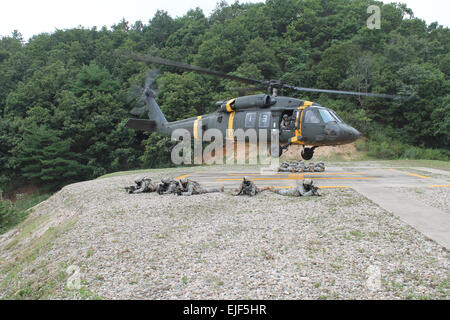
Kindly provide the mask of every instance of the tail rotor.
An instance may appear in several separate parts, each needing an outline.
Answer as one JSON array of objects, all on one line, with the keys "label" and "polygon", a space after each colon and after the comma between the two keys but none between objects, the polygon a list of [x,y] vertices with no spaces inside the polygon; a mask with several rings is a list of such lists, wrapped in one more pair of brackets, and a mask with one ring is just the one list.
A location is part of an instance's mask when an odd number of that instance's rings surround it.
[{"label": "tail rotor", "polygon": [[130,112],[132,115],[141,117],[149,112],[149,106],[147,102],[148,97],[156,97],[156,92],[151,88],[154,83],[156,78],[158,74],[158,70],[149,70],[146,75],[144,85],[143,87],[137,84],[133,84],[130,89],[127,99],[127,103],[134,105]]}]

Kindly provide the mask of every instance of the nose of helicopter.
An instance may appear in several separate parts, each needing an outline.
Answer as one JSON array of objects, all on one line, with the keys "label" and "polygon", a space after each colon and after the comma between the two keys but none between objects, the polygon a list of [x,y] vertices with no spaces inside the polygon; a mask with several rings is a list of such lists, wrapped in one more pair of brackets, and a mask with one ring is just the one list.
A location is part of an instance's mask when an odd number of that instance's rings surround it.
[{"label": "nose of helicopter", "polygon": [[361,133],[359,131],[352,127],[351,130],[352,133],[350,134],[353,136],[354,140],[357,140],[361,135]]},{"label": "nose of helicopter", "polygon": [[359,131],[352,127],[347,125],[345,125],[340,128],[340,137],[342,141],[347,142],[352,142],[357,140],[361,135],[361,134]]}]

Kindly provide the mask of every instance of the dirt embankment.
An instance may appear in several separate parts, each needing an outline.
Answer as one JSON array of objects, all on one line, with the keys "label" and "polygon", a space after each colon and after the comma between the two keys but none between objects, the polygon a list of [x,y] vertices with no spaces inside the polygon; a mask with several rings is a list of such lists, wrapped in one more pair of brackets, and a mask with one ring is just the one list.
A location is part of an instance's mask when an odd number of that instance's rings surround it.
[{"label": "dirt embankment", "polygon": [[5,199],[9,200],[13,202],[27,198],[34,194],[39,194],[39,189],[35,186],[31,184],[27,184],[29,185],[22,186],[18,188],[8,192],[3,192],[1,195],[3,199]]},{"label": "dirt embankment", "polygon": [[[357,150],[354,143],[337,146],[329,146],[319,147],[315,149],[314,157],[310,161],[347,161],[360,158],[363,153]],[[258,151],[256,146],[241,142],[237,142],[233,152],[234,158],[241,162],[249,161],[249,153]],[[299,145],[291,145],[282,155],[280,159],[283,161],[288,160],[302,160],[301,153],[303,147]],[[227,155],[227,151],[224,146],[222,153],[225,157]],[[211,157],[205,157],[203,161],[207,161]],[[212,157],[216,156],[213,152]],[[240,151],[245,149],[245,152]]]},{"label": "dirt embankment", "polygon": [[[321,160],[333,159],[346,160],[351,160],[357,158],[360,154],[353,143],[349,144],[337,146],[327,146],[316,148],[315,150],[313,159],[310,161]],[[286,159],[301,159],[301,153],[302,147],[297,145],[291,145],[288,150],[283,156]]]}]

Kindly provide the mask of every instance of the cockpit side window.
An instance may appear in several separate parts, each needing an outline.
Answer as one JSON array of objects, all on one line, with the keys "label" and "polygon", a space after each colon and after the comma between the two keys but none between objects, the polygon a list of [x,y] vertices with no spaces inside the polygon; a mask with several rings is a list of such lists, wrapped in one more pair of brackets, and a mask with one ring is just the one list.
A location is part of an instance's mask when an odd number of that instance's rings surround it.
[{"label": "cockpit side window", "polygon": [[314,110],[308,110],[308,108],[305,112],[304,118],[303,122],[306,123],[320,123],[320,119],[319,117]]},{"label": "cockpit side window", "polygon": [[331,122],[338,122],[336,118],[332,116],[332,115],[328,110],[324,109],[319,109],[319,112],[322,118],[324,123]]}]

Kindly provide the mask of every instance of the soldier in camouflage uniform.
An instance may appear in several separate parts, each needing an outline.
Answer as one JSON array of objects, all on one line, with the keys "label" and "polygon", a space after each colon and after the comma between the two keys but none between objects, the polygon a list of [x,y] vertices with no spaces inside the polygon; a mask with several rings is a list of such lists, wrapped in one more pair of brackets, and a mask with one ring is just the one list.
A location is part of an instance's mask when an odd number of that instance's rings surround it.
[{"label": "soldier in camouflage uniform", "polygon": [[255,185],[248,177],[244,177],[238,189],[236,189],[234,194],[232,195],[246,195],[253,196],[261,192],[262,190]]},{"label": "soldier in camouflage uniform", "polygon": [[304,172],[305,170],[305,165],[303,161],[298,161],[300,162],[294,161],[291,164],[291,172]]},{"label": "soldier in camouflage uniform", "polygon": [[136,186],[132,185],[133,186],[125,187],[126,192],[130,194],[134,193],[135,189],[136,191]]},{"label": "soldier in camouflage uniform", "polygon": [[248,177],[244,177],[238,189],[235,189],[235,193],[233,195],[237,196],[238,195],[246,195],[253,196],[263,191],[273,189],[270,187],[258,188]]},{"label": "soldier in camouflage uniform", "polygon": [[156,192],[161,195],[164,194],[168,194],[173,193],[178,194],[180,191],[180,183],[172,178],[167,177],[160,180],[162,181],[157,185]]},{"label": "soldier in camouflage uniform", "polygon": [[298,181],[296,187],[288,189],[272,189],[272,191],[278,194],[288,196],[321,196],[318,192],[318,188],[317,187],[313,185],[313,181],[310,179],[304,179],[302,182]]},{"label": "soldier in camouflage uniform", "polygon": [[280,166],[278,170],[280,172],[303,172],[304,168],[305,168],[303,160],[299,162],[294,160],[295,161],[289,162],[283,162]]},{"label": "soldier in camouflage uniform", "polygon": [[325,164],[323,162],[319,162],[319,163],[315,165],[314,170],[316,172],[324,172],[325,170]]},{"label": "soldier in camouflage uniform", "polygon": [[307,167],[303,161],[295,161],[295,160],[291,162],[283,162],[278,169],[279,172],[299,172],[297,173],[304,172],[321,172],[325,171],[325,166],[323,162],[319,162],[317,165],[312,162],[307,165]]},{"label": "soldier in camouflage uniform", "polygon": [[156,188],[156,186],[152,181],[150,178],[145,177],[140,179],[135,180],[135,182],[136,186],[125,187],[125,190],[130,194],[134,194],[148,192],[155,192]]},{"label": "soldier in camouflage uniform", "polygon": [[279,172],[290,172],[290,165],[289,163],[285,161],[286,162],[282,162],[278,169]]},{"label": "soldier in camouflage uniform", "polygon": [[314,172],[315,164],[312,162],[311,162],[305,167],[304,172]]},{"label": "soldier in camouflage uniform", "polygon": [[179,189],[179,195],[188,196],[198,194],[200,194],[218,192],[222,192],[224,191],[224,187],[202,187],[198,182],[185,178],[180,180]]}]

